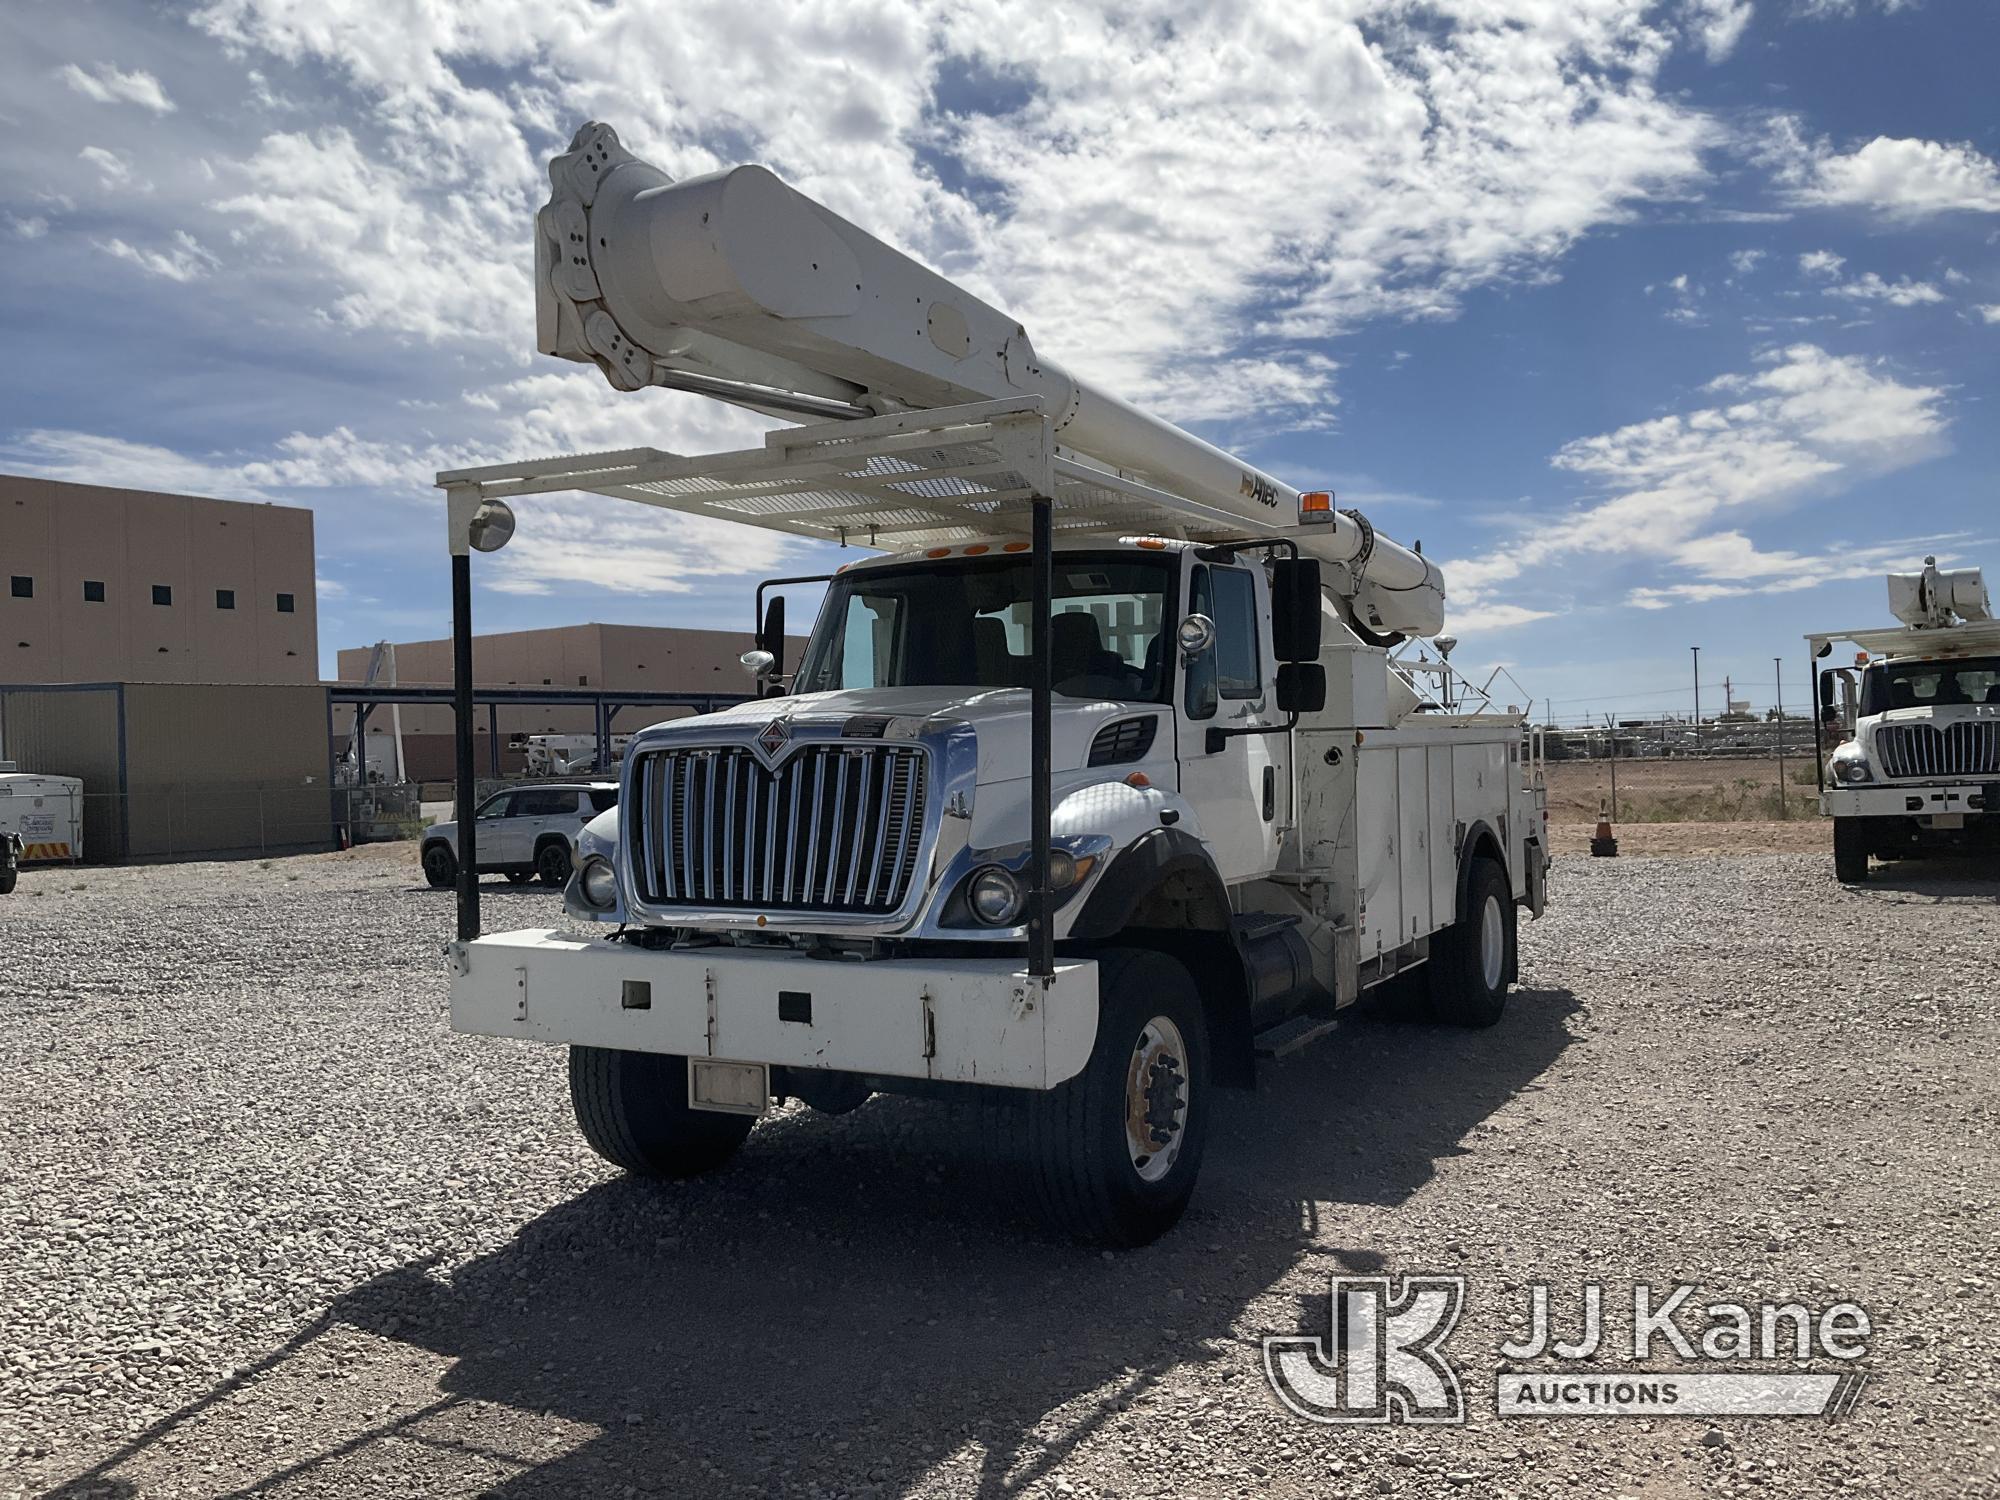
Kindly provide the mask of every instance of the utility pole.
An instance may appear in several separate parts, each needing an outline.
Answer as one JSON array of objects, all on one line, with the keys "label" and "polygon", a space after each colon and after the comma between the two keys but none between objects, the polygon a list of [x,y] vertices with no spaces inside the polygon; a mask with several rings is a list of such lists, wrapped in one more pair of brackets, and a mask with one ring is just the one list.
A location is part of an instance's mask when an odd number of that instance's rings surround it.
[{"label": "utility pole", "polygon": [[1699,646],[1692,646],[1691,650],[1693,654],[1694,674],[1694,702],[1692,726],[1694,741],[1694,750],[1697,755],[1700,751],[1700,717]]},{"label": "utility pole", "polygon": [[1774,657],[1776,714],[1776,737],[1779,809],[1781,821],[1788,818],[1785,781],[1784,736],[1784,714],[1782,702],[1782,657]]}]

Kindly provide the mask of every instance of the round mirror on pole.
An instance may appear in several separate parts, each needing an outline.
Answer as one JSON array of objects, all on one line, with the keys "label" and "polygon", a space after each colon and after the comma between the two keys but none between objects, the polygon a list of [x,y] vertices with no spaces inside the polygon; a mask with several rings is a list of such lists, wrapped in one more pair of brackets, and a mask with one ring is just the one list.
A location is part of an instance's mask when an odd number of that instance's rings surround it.
[{"label": "round mirror on pole", "polygon": [[486,553],[497,552],[510,541],[515,532],[516,522],[514,514],[509,506],[499,500],[488,500],[481,503],[468,524],[467,542],[475,550]]}]

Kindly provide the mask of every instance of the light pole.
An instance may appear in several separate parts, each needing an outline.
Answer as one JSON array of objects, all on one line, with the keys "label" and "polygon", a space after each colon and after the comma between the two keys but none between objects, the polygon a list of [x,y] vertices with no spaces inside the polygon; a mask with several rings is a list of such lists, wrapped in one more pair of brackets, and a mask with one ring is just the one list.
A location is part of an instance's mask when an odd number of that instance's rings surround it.
[{"label": "light pole", "polygon": [[1699,665],[1700,646],[1694,646],[1690,648],[1693,655],[1694,675],[1694,697],[1693,724],[1694,746],[1697,754],[1700,750]]},{"label": "light pole", "polygon": [[1782,657],[1774,657],[1776,719],[1776,743],[1780,820],[1788,818],[1785,785],[1784,732],[1784,718],[1782,702]]}]

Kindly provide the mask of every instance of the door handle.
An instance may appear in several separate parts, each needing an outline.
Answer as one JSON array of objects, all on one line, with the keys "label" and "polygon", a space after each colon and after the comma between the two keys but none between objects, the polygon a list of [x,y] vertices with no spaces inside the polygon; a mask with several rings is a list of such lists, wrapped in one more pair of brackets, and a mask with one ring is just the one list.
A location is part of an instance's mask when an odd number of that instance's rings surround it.
[{"label": "door handle", "polygon": [[1268,822],[1274,819],[1275,805],[1275,768],[1268,764],[1263,768],[1262,783],[1262,817]]}]

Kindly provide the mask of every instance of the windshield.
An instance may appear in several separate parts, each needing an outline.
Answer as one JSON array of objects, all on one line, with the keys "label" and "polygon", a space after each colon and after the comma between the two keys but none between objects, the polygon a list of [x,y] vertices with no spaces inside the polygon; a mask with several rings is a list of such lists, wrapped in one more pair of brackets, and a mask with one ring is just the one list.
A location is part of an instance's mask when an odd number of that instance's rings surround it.
[{"label": "windshield", "polygon": [[1889,662],[1870,665],[1863,674],[1860,712],[1864,717],[1900,708],[1977,705],[2000,705],[2000,656],[1946,660]]},{"label": "windshield", "polygon": [[[833,581],[793,689],[798,692],[925,686],[1025,688],[1028,684],[1031,575],[1029,557],[1019,554],[947,564],[867,569]],[[1054,692],[1075,698],[1164,701],[1168,686],[1161,635],[1177,559],[1113,554],[1063,554],[1054,561],[1052,641]]]}]

